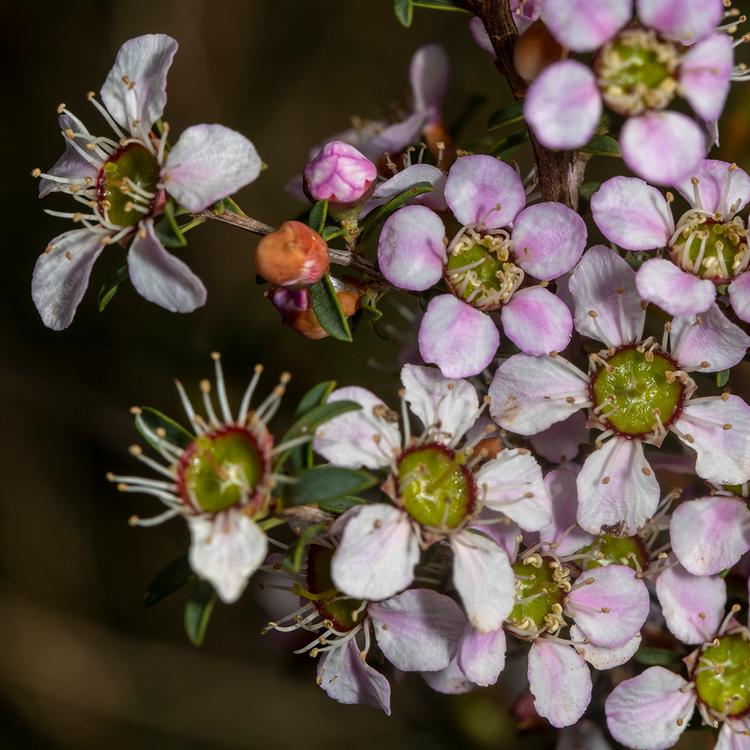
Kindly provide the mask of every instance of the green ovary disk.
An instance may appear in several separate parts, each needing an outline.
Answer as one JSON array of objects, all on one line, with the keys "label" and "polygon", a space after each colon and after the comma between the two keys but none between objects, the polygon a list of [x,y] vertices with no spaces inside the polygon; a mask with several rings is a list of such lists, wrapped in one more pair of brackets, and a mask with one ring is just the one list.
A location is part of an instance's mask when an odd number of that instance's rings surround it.
[{"label": "green ovary disk", "polygon": [[648,556],[642,541],[639,536],[623,537],[618,537],[611,535],[601,535],[590,544],[578,550],[576,554],[586,554],[591,555],[591,559],[585,560],[583,564],[584,570],[615,564],[627,565],[635,570],[645,570],[648,566]]},{"label": "green ovary disk", "polygon": [[441,445],[431,445],[406,452],[400,459],[398,465],[398,482],[400,498],[404,508],[422,526],[440,528],[456,528],[473,509],[474,491],[473,478],[463,464],[461,455]]},{"label": "green ovary disk", "polygon": [[712,709],[719,713],[731,715],[740,714],[750,709],[750,642],[741,634],[733,634],[720,637],[717,645],[713,645],[704,650],[699,659],[695,683],[699,698]]},{"label": "green ovary disk", "polygon": [[[717,281],[730,281],[740,266],[748,251],[747,239],[744,233],[744,227],[738,227],[737,223],[709,223],[681,235],[671,250],[673,259],[684,269],[701,277]],[[700,255],[701,263],[695,267]],[[705,247],[702,245],[705,238]]]},{"label": "green ovary disk", "polygon": [[307,579],[310,593],[321,596],[315,600],[315,605],[323,617],[331,620],[338,631],[352,630],[362,618],[361,613],[356,620],[354,613],[362,609],[363,602],[358,600],[343,597],[335,588],[331,575],[331,562],[334,550],[317,545],[309,547]]},{"label": "green ovary disk", "polygon": [[668,382],[666,373],[675,371],[678,367],[665,355],[654,352],[650,355],[635,348],[627,348],[617,352],[607,360],[608,367],[602,367],[596,375],[593,384],[594,401],[596,406],[603,406],[606,421],[618,432],[625,435],[636,436],[652,432],[657,425],[655,414],[657,409],[663,424],[668,425],[674,420],[682,401],[683,387],[679,381]]},{"label": "green ovary disk", "polygon": [[540,630],[545,624],[545,618],[552,610],[553,605],[562,604],[565,594],[563,590],[554,578],[553,569],[545,559],[541,567],[537,567],[529,563],[518,562],[513,567],[516,578],[516,603],[509,618],[509,623],[522,628],[524,621],[530,621]]},{"label": "green ovary disk", "polygon": [[220,512],[252,496],[263,474],[263,459],[252,436],[243,430],[201,435],[188,448],[188,457],[182,476],[184,486],[189,498],[205,512]]},{"label": "green ovary disk", "polygon": [[634,46],[618,41],[613,44],[611,50],[619,59],[619,69],[607,78],[607,82],[618,86],[629,92],[641,84],[649,89],[658,87],[670,74],[666,65],[659,61],[656,51]]},{"label": "green ovary disk", "polygon": [[489,289],[499,290],[500,286],[498,276],[503,271],[503,265],[493,253],[480,244],[473,244],[472,246],[456,254],[449,254],[447,268],[448,273],[458,268],[462,268],[481,260],[483,262],[469,271],[478,283],[471,281],[466,285],[466,289],[461,296],[464,300],[469,297],[480,284]]},{"label": "green ovary disk", "polygon": [[[103,203],[108,203],[107,213],[110,223],[123,227],[133,226],[147,214],[128,205],[136,202],[124,180],[128,178],[148,193],[155,193],[159,177],[159,167],[156,157],[141,144],[131,143],[117,151],[105,163],[100,173],[98,188],[98,199],[103,212]],[[141,199],[137,204],[142,207],[151,208],[146,199]]]}]

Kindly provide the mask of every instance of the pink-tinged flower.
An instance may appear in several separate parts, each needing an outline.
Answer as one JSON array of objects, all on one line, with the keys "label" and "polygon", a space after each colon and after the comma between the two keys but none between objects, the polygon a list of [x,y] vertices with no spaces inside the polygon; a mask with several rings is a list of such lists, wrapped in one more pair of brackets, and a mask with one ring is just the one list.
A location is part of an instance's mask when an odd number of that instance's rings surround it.
[{"label": "pink-tinged flower", "polygon": [[[675,222],[671,208],[673,196],[664,197],[657,189],[636,178],[616,177],[605,182],[592,198],[591,204],[594,220],[607,238],[624,249],[634,251],[659,250],[658,257],[647,260],[638,271],[636,281],[640,297],[657,305],[672,315],[703,314],[715,307],[717,288],[728,285],[729,302],[740,319],[750,323],[750,254],[747,227],[739,214],[750,200],[750,176],[736,165],[716,160],[703,160],[689,178],[674,185],[691,207]],[[728,336],[734,335],[734,327],[719,313]]]},{"label": "pink-tinged flower", "polygon": [[424,292],[444,279],[451,292],[431,299],[419,329],[419,350],[425,362],[437,364],[446,377],[465,377],[479,373],[491,363],[501,340],[492,313],[499,313],[507,337],[522,350],[536,355],[566,348],[573,330],[569,308],[543,285],[520,288],[527,274],[547,283],[570,270],[581,257],[587,237],[585,223],[574,211],[554,201],[525,207],[526,199],[523,183],[514,168],[486,154],[460,157],[451,167],[444,188],[445,200],[457,222],[463,226],[450,244],[447,240],[442,218],[425,206],[410,205],[392,214],[383,225],[378,246],[379,266],[385,277],[398,288]]},{"label": "pink-tinged flower", "polygon": [[726,599],[724,583],[720,578],[692,577],[680,567],[665,570],[657,581],[657,591],[669,629],[686,644],[702,644],[684,659],[689,679],[662,667],[652,667],[635,677],[621,682],[608,697],[605,704],[608,728],[615,739],[627,747],[642,750],[664,750],[675,744],[690,722],[696,707],[704,724],[719,730],[716,750],[738,750],[750,746],[750,722],[747,717],[750,706],[750,694],[746,688],[750,679],[750,631],[733,619],[740,606],[734,605],[722,622]]},{"label": "pink-tinged flower", "polygon": [[65,140],[65,152],[46,174],[36,168],[32,174],[40,178],[39,197],[55,192],[66,192],[82,205],[74,212],[46,211],[52,215],[70,219],[83,228],[68,231],[53,239],[36,263],[32,281],[32,297],[45,325],[58,331],[70,325],[88,284],[92,266],[106,246],[129,241],[128,268],[132,284],[143,297],[173,312],[189,312],[204,304],[207,293],[202,283],[182,260],[167,252],[155,231],[154,221],[170,197],[189,211],[200,211],[256,179],[262,164],[252,143],[242,135],[220,125],[197,125],[186,129],[171,149],[167,148],[168,126],[159,123],[166,101],[166,77],[178,45],[170,36],[153,33],[124,42],[101,89],[102,105],[91,92],[88,97],[112,129],[115,137],[95,136],[62,103],[58,109],[61,132]]},{"label": "pink-tinged flower", "polygon": [[270,570],[290,582],[290,590],[301,594],[301,606],[277,621],[269,622],[264,632],[272,630],[286,632],[305,630],[315,634],[315,639],[294,653],[307,653],[318,660],[317,683],[329,696],[340,703],[372,705],[390,715],[390,685],[383,675],[366,662],[373,638],[383,656],[398,669],[404,671],[434,672],[445,668],[455,656],[466,619],[458,605],[447,596],[429,589],[411,589],[379,602],[353,599],[337,591],[331,576],[331,566],[337,543],[335,536],[315,537],[308,546],[306,559],[299,573],[289,573],[278,564]]},{"label": "pink-tinged flower", "polygon": [[274,447],[274,438],[266,426],[278,409],[289,375],[283,373],[281,382],[263,402],[251,410],[250,404],[263,369],[259,364],[244,394],[236,418],[230,409],[219,354],[213,354],[219,410],[215,409],[210,393],[212,384],[206,379],[200,385],[205,417],[196,413],[182,385],[178,381],[177,388],[190,425],[189,431],[173,422],[168,434],[158,413],[151,409],[134,408],[136,428],[162,461],[147,457],[139,445],[131,446],[131,454],[160,475],[158,479],[108,474],[121,492],[153,495],[166,506],[166,511],[151,519],[130,518],[131,525],[149,527],[181,515],[186,520],[191,538],[189,557],[191,567],[199,576],[210,582],[224,602],[231,603],[240,597],[249,579],[267,556],[267,539],[260,523],[267,517],[273,485],[272,462],[274,454],[287,448],[284,444]]},{"label": "pink-tinged flower", "polygon": [[561,61],[547,68],[532,84],[525,102],[525,117],[540,141],[549,148],[564,150],[582,147],[596,132],[604,105],[627,119],[619,135],[624,162],[636,174],[658,184],[671,184],[688,176],[706,154],[706,140],[702,126],[684,114],[666,110],[678,93],[685,98],[701,122],[714,123],[722,112],[732,78],[742,78],[742,73],[734,68],[733,40],[719,25],[723,15],[722,0],[693,0],[687,4],[670,0],[645,0],[637,5],[641,26],[628,25],[632,14],[632,2],[620,0],[545,0],[541,17],[559,42],[577,52],[597,51],[592,68],[574,60]]},{"label": "pink-tinged flower", "polygon": [[324,146],[305,168],[304,177],[307,192],[314,201],[326,200],[333,204],[355,204],[366,196],[377,176],[377,168],[372,162],[353,146],[341,141],[331,141]]},{"label": "pink-tinged flower", "polygon": [[[363,405],[361,410],[336,417],[317,431],[313,448],[333,465],[389,470],[383,489],[390,501],[356,507],[346,515],[341,540],[332,562],[332,578],[338,589],[352,597],[381,601],[410,586],[422,547],[446,542],[453,552],[453,581],[472,625],[481,633],[498,629],[513,607],[513,576],[506,551],[493,539],[492,526],[505,516],[527,530],[537,530],[551,521],[551,509],[539,466],[527,450],[506,449],[482,464],[483,453],[475,449],[488,434],[487,430],[468,442],[463,438],[481,414],[477,393],[469,381],[445,379],[436,368],[405,365],[400,373],[403,386],[403,432],[398,426],[398,416],[373,394],[357,386],[337,389],[328,400],[348,399]],[[424,426],[420,436],[412,436],[405,403]]]},{"label": "pink-tinged flower", "polygon": [[720,315],[715,306],[700,317],[675,318],[667,325],[662,342],[643,337],[645,307],[636,287],[634,270],[611,249],[598,245],[587,252],[570,278],[570,291],[575,301],[574,320],[579,334],[603,342],[607,348],[590,355],[587,374],[559,356],[514,355],[500,365],[489,388],[491,415],[502,428],[524,435],[535,435],[583,408],[589,410],[589,426],[603,431],[596,441],[596,450],[586,459],[578,479],[578,525],[593,534],[635,535],[657,509],[660,492],[656,477],[644,455],[643,444],[659,446],[670,431],[696,452],[696,474],[719,485],[745,482],[750,476],[750,407],[739,397],[727,394],[693,399],[696,387],[688,372],[716,372],[733,366],[744,357],[750,338]]}]

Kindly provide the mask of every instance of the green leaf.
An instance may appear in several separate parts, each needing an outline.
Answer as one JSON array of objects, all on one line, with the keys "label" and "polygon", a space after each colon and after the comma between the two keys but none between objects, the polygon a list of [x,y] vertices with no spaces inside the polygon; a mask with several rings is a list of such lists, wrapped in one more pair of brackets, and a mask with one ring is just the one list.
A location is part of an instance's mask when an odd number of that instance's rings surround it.
[{"label": "green leaf", "polygon": [[362,498],[353,496],[344,496],[327,500],[319,501],[318,505],[321,510],[338,515],[345,512],[356,505],[366,504],[366,500]]},{"label": "green leaf", "polygon": [[584,199],[589,200],[592,196],[600,187],[601,183],[594,181],[589,181],[582,184],[580,190],[580,194]]},{"label": "green leaf", "polygon": [[497,110],[491,114],[486,125],[488,130],[493,130],[515,123],[523,121],[523,101],[518,101]]},{"label": "green leaf", "polygon": [[422,194],[432,191],[433,187],[431,183],[426,181],[416,183],[392,198],[385,204],[371,211],[364,219],[360,226],[360,233],[359,238],[362,243],[370,233],[383,221],[394,212],[405,205],[408,201]]},{"label": "green leaf", "polygon": [[367,471],[329,465],[324,465],[308,469],[300,473],[295,484],[287,486],[287,491],[285,497],[289,505],[305,505],[314,503],[318,504],[362,492],[373,486],[377,481],[375,477]]},{"label": "green leaf", "polygon": [[328,242],[341,236],[346,232],[343,228],[330,225],[323,228],[323,229],[320,233],[324,240]]},{"label": "green leaf", "polygon": [[447,11],[470,12],[457,0],[412,0],[413,6],[427,9]]},{"label": "green leaf", "polygon": [[188,243],[175,217],[175,210],[172,202],[168,201],[164,207],[164,214],[161,220],[154,225],[155,234],[165,247],[170,248],[177,248],[186,246]]},{"label": "green leaf", "polygon": [[523,131],[513,133],[499,140],[491,149],[491,153],[496,156],[501,156],[518,146],[529,140],[529,136],[528,131]]},{"label": "green leaf", "polygon": [[679,661],[681,657],[678,653],[668,649],[652,647],[643,647],[638,649],[635,655],[635,660],[644,665],[653,666],[653,665],[666,666],[673,664]]},{"label": "green leaf", "polygon": [[112,300],[122,284],[129,280],[128,268],[127,264],[123,264],[102,286],[98,295],[98,306],[99,312],[102,312]]},{"label": "green leaf", "polygon": [[716,373],[716,383],[717,387],[722,388],[727,385],[730,379],[731,373],[731,369],[726,369]]},{"label": "green leaf", "polygon": [[[165,432],[165,438],[174,445],[180,448],[185,448],[195,439],[194,435],[182,426],[158,410],[151,407],[141,407],[141,418],[146,425],[151,431],[155,432],[162,428]],[[157,447],[151,436],[141,429],[137,420],[136,427],[147,442],[156,449]]]},{"label": "green leaf", "polygon": [[309,288],[313,309],[323,329],[331,336],[342,341],[349,342],[353,340],[347,319],[342,309],[329,274],[326,274],[321,280]]},{"label": "green leaf", "polygon": [[212,209],[215,213],[220,214],[224,212],[233,213],[244,216],[246,215],[235,201],[231,197],[227,197],[215,203]]},{"label": "green leaf", "polygon": [[295,416],[299,417],[305,414],[314,408],[324,403],[331,392],[335,389],[336,381],[330,380],[320,382],[311,388],[303,397],[300,401],[296,409]]},{"label": "green leaf", "polygon": [[321,233],[324,229],[328,211],[328,200],[322,200],[315,203],[310,212],[308,218],[308,226],[315,230],[316,232]]},{"label": "green leaf", "polygon": [[209,582],[202,580],[196,580],[192,587],[189,598],[185,605],[184,616],[185,631],[193,645],[198,646],[202,645],[208,624],[217,596],[215,591]]},{"label": "green leaf", "polygon": [[312,539],[317,535],[326,530],[325,524],[315,524],[308,527],[301,535],[296,542],[287,549],[282,559],[282,564],[285,569],[293,573],[298,573],[300,569],[302,561],[302,555]]},{"label": "green leaf", "polygon": [[363,302],[362,309],[367,317],[371,320],[376,321],[383,317],[383,312],[374,304],[364,304]]},{"label": "green leaf", "polygon": [[588,143],[578,150],[600,156],[614,157],[616,158],[621,157],[621,153],[619,143],[615,139],[610,136],[604,135],[595,135]]},{"label": "green leaf", "polygon": [[144,598],[144,603],[146,607],[152,606],[164,598],[178,590],[192,579],[194,574],[190,566],[187,552],[171,562],[159,572],[147,587]]},{"label": "green leaf", "polygon": [[394,0],[393,9],[396,16],[401,25],[407,28],[411,26],[413,19],[413,4],[412,0]]}]

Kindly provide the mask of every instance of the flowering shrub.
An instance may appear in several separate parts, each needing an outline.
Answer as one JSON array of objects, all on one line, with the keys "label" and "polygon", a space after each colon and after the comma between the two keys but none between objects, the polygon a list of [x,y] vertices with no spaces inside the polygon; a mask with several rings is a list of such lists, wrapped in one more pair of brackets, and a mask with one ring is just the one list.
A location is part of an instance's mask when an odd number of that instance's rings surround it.
[{"label": "flowering shrub", "polygon": [[[198,402],[177,382],[184,418],[174,419],[147,405],[131,409],[142,444],[129,450],[150,475],[108,474],[120,492],[148,494],[165,507],[151,518],[130,517],[132,526],[148,527],[179,517],[187,524],[190,547],[147,588],[149,604],[189,585],[184,621],[190,640],[200,646],[215,602],[235,603],[251,584],[284,592],[284,612],[267,623],[264,633],[307,631],[307,642],[295,651],[316,659],[316,682],[333,700],[391,710],[391,680],[401,672],[418,672],[431,690],[454,695],[494,684],[512,671],[517,713],[528,726],[558,728],[557,747],[663,749],[706,725],[720,750],[750,748],[750,631],[747,626],[750,458],[750,407],[728,384],[750,349],[750,254],[746,210],[750,197],[750,177],[742,167],[712,157],[730,84],[750,77],[735,55],[742,15],[720,0],[394,0],[396,18],[409,27],[416,7],[454,12],[509,85],[515,101],[490,115],[487,132],[470,136],[445,123],[450,65],[441,46],[417,49],[409,69],[412,103],[390,120],[363,121],[315,146],[287,187],[306,207],[275,228],[245,214],[231,195],[261,175],[262,161],[248,138],[219,124],[191,126],[172,143],[165,115],[167,76],[178,42],[162,33],[126,40],[93,103],[109,133],[95,136],[64,103],[57,109],[66,151],[49,170],[35,169],[40,198],[64,192],[75,210],[46,212],[76,225],[53,239],[34,267],[31,295],[45,326],[58,330],[71,326],[99,254],[125,250],[125,264],[98,296],[101,311],[128,280],[141,296],[173,312],[189,313],[207,302],[207,290],[179,256],[192,230],[217,220],[259,236],[254,270],[283,323],[305,338],[351,342],[361,326],[398,332],[400,385],[377,395],[358,385],[326,381],[310,387],[283,429],[276,418],[291,374],[283,372],[269,393],[257,364],[238,403],[228,392],[219,354],[214,352],[214,382],[202,380]],[[583,177],[607,158],[619,173],[600,184]],[[529,141],[534,160],[528,169],[518,148]],[[492,66],[479,52],[474,65]]]}]

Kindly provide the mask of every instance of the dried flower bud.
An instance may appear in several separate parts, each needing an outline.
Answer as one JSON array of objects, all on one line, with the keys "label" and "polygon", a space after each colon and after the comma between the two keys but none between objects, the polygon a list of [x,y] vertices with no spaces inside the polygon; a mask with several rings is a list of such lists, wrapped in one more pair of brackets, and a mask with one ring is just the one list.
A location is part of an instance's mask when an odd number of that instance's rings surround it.
[{"label": "dried flower bud", "polygon": [[256,248],[255,259],[257,273],[269,282],[282,287],[297,288],[310,286],[320,280],[329,269],[329,258],[326,242],[318,233],[303,223],[296,221],[286,221],[275,231],[263,237]]},{"label": "dried flower bud", "polygon": [[353,146],[341,141],[333,141],[326,144],[321,150],[307,165],[304,170],[305,187],[308,194],[314,201],[327,200],[333,204],[344,205],[358,202],[366,196],[377,176],[377,167]]},{"label": "dried flower bud", "polygon": [[533,81],[545,68],[567,56],[567,51],[552,35],[545,24],[540,19],[531,24],[518,40],[514,50],[514,66],[523,79],[528,82]]}]

